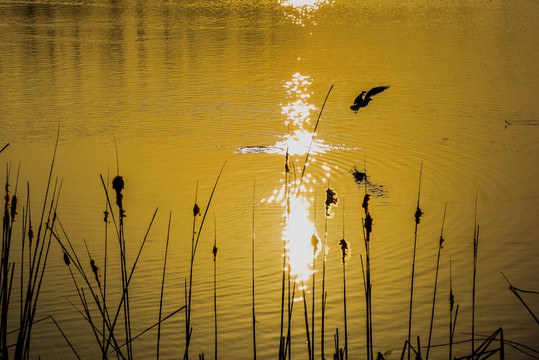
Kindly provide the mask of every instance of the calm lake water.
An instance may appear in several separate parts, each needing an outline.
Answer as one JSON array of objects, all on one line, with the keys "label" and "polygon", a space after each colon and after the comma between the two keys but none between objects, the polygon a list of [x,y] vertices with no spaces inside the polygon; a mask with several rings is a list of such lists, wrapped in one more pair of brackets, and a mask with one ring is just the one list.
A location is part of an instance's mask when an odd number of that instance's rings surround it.
[{"label": "calm lake water", "polygon": [[[501,326],[506,340],[539,349],[539,327],[502,278],[502,271],[517,288],[539,291],[539,101],[539,4],[535,1],[426,1],[366,0],[310,1],[244,0],[194,1],[85,0],[81,1],[0,1],[0,147],[10,142],[0,159],[11,168],[11,182],[20,162],[19,191],[30,183],[34,222],[38,219],[58,126],[61,130],[54,174],[63,184],[57,213],[78,254],[88,263],[84,241],[100,268],[104,263],[104,193],[99,175],[111,179],[119,172],[125,179],[127,259],[132,264],[155,209],[159,208],[130,288],[133,335],[157,322],[168,218],[172,216],[163,309],[165,316],[185,304],[184,285],[188,280],[193,208],[196,190],[203,212],[222,164],[227,161],[202,230],[194,265],[191,358],[213,358],[213,247],[215,236],[219,250],[217,266],[218,350],[222,360],[252,357],[251,298],[251,245],[254,214],[257,357],[265,359],[277,358],[279,343],[283,236],[301,243],[291,246],[292,261],[313,270],[308,257],[312,225],[323,240],[325,191],[329,183],[340,200],[327,226],[326,311],[326,357],[331,358],[336,327],[344,346],[342,269],[338,241],[345,236],[353,250],[346,268],[349,352],[351,359],[365,358],[365,305],[361,259],[365,260],[362,225],[364,188],[355,183],[351,170],[368,168],[371,213],[375,220],[371,250],[374,348],[396,360],[408,335],[408,314],[416,209],[421,162],[422,174],[420,206],[424,213],[418,230],[413,309],[412,338],[427,344],[438,245],[444,208],[447,204],[432,344],[448,344],[450,259],[455,300],[460,307],[454,341],[470,340],[471,326],[474,214],[477,193],[477,222],[480,226],[475,323],[477,337],[487,336]],[[53,241],[36,318],[53,315],[83,359],[96,359],[99,349],[90,327],[71,303],[82,308],[58,244]],[[292,172],[299,179],[320,109],[333,84],[316,132],[302,190],[294,205],[286,234],[282,190],[285,185],[285,151],[289,149]],[[31,358],[73,358],[73,353],[50,320],[34,325]],[[162,324],[161,358],[179,358],[185,349],[185,315],[182,311]],[[302,301],[295,303],[292,321],[292,357],[308,359]],[[108,290],[112,308],[119,295],[118,248],[110,230]],[[155,358],[157,333],[154,328],[133,343],[136,359]],[[355,114],[348,108],[360,92],[382,84],[392,86]],[[322,253],[316,257],[316,358],[320,356],[320,301]],[[535,314],[539,314],[539,294],[521,294]],[[530,358],[506,344],[506,359]],[[447,358],[447,345],[430,350],[432,359]],[[469,354],[472,345],[468,342],[454,346],[456,356]],[[311,312],[312,278],[306,275],[308,308]]]}]

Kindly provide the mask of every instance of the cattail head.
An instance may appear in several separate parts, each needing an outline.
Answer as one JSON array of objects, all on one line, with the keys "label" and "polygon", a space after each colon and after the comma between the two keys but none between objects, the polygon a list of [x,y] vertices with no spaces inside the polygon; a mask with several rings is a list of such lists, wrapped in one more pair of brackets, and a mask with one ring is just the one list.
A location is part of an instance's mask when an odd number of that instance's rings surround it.
[{"label": "cattail head", "polygon": [[328,187],[326,191],[326,199],[325,203],[326,207],[326,216],[330,217],[330,219],[334,215],[331,209],[333,206],[337,206],[338,202],[338,199],[335,191]]},{"label": "cattail head", "polygon": [[198,215],[200,215],[201,211],[200,207],[195,203],[194,207],[193,208],[193,214],[195,218]]},{"label": "cattail head", "polygon": [[106,210],[102,213],[104,214],[104,222],[107,223],[108,221],[109,212]]},{"label": "cattail head", "polygon": [[442,249],[444,247],[444,243],[445,239],[444,240],[443,236],[440,236],[439,244],[439,248]]},{"label": "cattail head", "polygon": [[214,244],[212,251],[214,257],[214,261],[216,261],[216,259],[218,252],[218,247]]},{"label": "cattail head", "polygon": [[453,309],[455,300],[454,297],[452,289],[450,291],[449,299],[450,307],[450,311],[454,310]]},{"label": "cattail head", "polygon": [[319,237],[318,237],[316,233],[314,233],[311,238],[311,244],[313,248],[313,255],[316,256],[316,255],[320,249],[321,241]]},{"label": "cattail head", "polygon": [[289,157],[288,148],[285,155],[285,172],[288,173],[290,172],[289,163]]},{"label": "cattail head", "polygon": [[125,216],[123,210],[123,198],[122,191],[124,188],[124,181],[122,176],[117,175],[113,180],[112,183],[113,189],[115,190],[116,194],[116,202],[118,206],[120,209],[120,214],[122,217]]},{"label": "cattail head", "polygon": [[99,278],[100,277],[99,270],[98,266],[95,264],[95,260],[94,259],[90,259],[90,265],[94,274],[96,281],[98,284],[98,286],[101,286]]},{"label": "cattail head", "polygon": [[16,195],[14,195],[12,196],[11,205],[11,217],[12,221],[14,221],[15,217],[17,213],[16,209],[17,205],[17,199]]},{"label": "cattail head", "polygon": [[30,220],[28,232],[29,242],[29,247],[31,247],[33,238],[34,238],[34,233],[31,222]]},{"label": "cattail head", "polygon": [[366,214],[368,211],[368,209],[370,197],[371,195],[369,194],[365,194],[364,197],[363,201],[362,206],[365,210]]},{"label": "cattail head", "polygon": [[416,224],[419,224],[420,223],[420,219],[423,214],[422,210],[418,206],[415,213],[415,220]]},{"label": "cattail head", "polygon": [[366,235],[366,240],[369,241],[370,241],[370,235],[372,231],[373,222],[373,218],[371,216],[369,212],[367,212],[365,219],[364,224]]},{"label": "cattail head", "polygon": [[350,255],[350,248],[349,244],[345,239],[341,239],[339,242],[339,244],[341,251],[341,256],[342,254],[341,260],[343,264],[347,262],[348,262]]},{"label": "cattail head", "polygon": [[69,257],[65,251],[64,251],[63,255],[63,259],[66,265],[69,266],[71,262]]}]

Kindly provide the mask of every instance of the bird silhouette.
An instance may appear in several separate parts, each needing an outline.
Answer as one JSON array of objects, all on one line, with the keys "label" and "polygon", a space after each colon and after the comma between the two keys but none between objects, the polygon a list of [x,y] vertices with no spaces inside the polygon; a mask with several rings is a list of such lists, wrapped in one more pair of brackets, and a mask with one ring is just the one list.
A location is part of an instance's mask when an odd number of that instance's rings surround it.
[{"label": "bird silhouette", "polygon": [[367,106],[372,99],[372,95],[373,96],[389,88],[389,86],[378,86],[380,87],[375,87],[371,89],[367,92],[363,91],[358,95],[354,101],[354,104],[350,106],[350,109],[357,113],[360,108],[365,107]]}]

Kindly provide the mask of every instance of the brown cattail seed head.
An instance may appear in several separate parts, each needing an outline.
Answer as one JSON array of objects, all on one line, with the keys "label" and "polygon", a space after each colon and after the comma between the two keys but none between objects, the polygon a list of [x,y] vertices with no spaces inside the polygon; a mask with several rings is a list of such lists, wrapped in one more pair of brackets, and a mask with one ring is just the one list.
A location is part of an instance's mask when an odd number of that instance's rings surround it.
[{"label": "brown cattail seed head", "polygon": [[350,252],[349,253],[350,248],[348,243],[345,239],[341,239],[339,242],[339,247],[340,245],[342,255],[341,259],[342,263],[346,263],[348,261]]},{"label": "brown cattail seed head", "polygon": [[325,203],[326,207],[326,216],[331,217],[333,216],[331,209],[332,206],[336,206],[338,203],[338,199],[335,191],[328,187],[326,191],[326,199]]},{"label": "brown cattail seed head", "polygon": [[112,183],[113,189],[117,192],[121,192],[124,188],[124,181],[122,176],[117,175],[113,180]]},{"label": "brown cattail seed head", "polygon": [[313,234],[311,238],[311,244],[313,247],[313,254],[315,255],[317,254],[320,247],[321,242],[319,238],[316,234]]},{"label": "brown cattail seed head", "polygon": [[444,243],[445,239],[441,236],[440,235],[439,246],[441,248],[445,247],[444,246]]},{"label": "brown cattail seed head", "polygon": [[214,257],[214,261],[216,261],[216,259],[218,251],[218,247],[215,245],[214,244],[212,251]]},{"label": "brown cattail seed head", "polygon": [[366,235],[367,241],[370,241],[370,235],[372,231],[373,219],[370,214],[371,213],[367,213],[365,220],[364,227],[365,225]]},{"label": "brown cattail seed head", "polygon": [[420,219],[423,214],[422,210],[418,207],[417,208],[415,214],[415,220],[416,224],[419,224],[420,223]]},{"label": "brown cattail seed head", "polygon": [[29,241],[29,246],[31,246],[32,245],[32,241],[34,237],[34,232],[30,221],[28,233]]},{"label": "brown cattail seed head", "polygon": [[93,259],[90,260],[90,265],[94,274],[96,280],[99,286],[101,285],[100,283],[99,276],[100,278],[99,269],[95,263],[95,260]]},{"label": "brown cattail seed head", "polygon": [[123,218],[123,197],[122,193],[121,193],[124,188],[124,182],[123,177],[122,177],[118,175],[113,179],[112,184],[114,191],[115,189],[116,195],[116,202],[121,211],[120,210],[120,214]]},{"label": "brown cattail seed head", "polygon": [[69,266],[71,262],[70,263],[70,259],[66,252],[64,251],[63,255],[63,259],[66,265]]},{"label": "brown cattail seed head", "polygon": [[453,309],[455,300],[454,297],[452,289],[450,291],[449,301],[450,303],[450,311],[454,310]]},{"label": "brown cattail seed head", "polygon": [[362,206],[365,210],[366,213],[368,210],[369,202],[370,198],[370,194],[365,194],[363,201]]},{"label": "brown cattail seed head", "polygon": [[13,222],[15,218],[15,217],[17,213],[16,209],[17,205],[17,198],[14,194],[12,197],[11,204],[11,217]]},{"label": "brown cattail seed head", "polygon": [[193,214],[195,218],[198,215],[200,215],[201,211],[200,207],[195,203],[194,207],[193,208]]}]

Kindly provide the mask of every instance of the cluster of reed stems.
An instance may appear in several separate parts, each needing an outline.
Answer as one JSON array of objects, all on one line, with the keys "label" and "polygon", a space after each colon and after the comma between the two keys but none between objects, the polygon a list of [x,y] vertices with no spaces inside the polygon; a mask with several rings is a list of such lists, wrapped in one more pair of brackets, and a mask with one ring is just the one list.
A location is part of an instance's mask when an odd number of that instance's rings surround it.
[{"label": "cluster of reed stems", "polygon": [[[19,209],[17,193],[20,164],[17,172],[13,194],[10,191],[11,165],[7,165],[4,199],[3,225],[0,270],[0,358],[8,360],[13,353],[13,359],[29,359],[32,329],[34,324],[40,292],[47,263],[51,240],[51,233],[48,228],[55,223],[57,205],[60,193],[61,185],[56,180],[51,190],[53,171],[59,135],[59,127],[57,136],[40,217],[37,227],[37,234],[32,223],[30,208],[30,187],[28,182],[26,188],[26,204],[22,208],[22,215],[20,257],[15,254],[12,248],[13,233],[19,231],[15,225]],[[12,330],[8,330],[8,324],[16,311],[18,328]],[[19,286],[19,304],[12,304],[12,291],[16,291]],[[14,275],[17,271],[19,280],[18,285]],[[3,152],[10,144],[6,144],[0,151]],[[56,324],[52,317],[48,317]],[[15,339],[11,340],[11,334]]]},{"label": "cluster of reed stems", "polygon": [[[134,336],[131,329],[132,317],[129,299],[130,285],[145,244],[159,209],[154,211],[135,258],[129,267],[128,262],[124,225],[126,211],[123,204],[123,191],[125,184],[123,177],[117,175],[112,182],[112,187],[116,195],[116,210],[112,205],[109,189],[103,177],[100,177],[105,194],[106,204],[104,213],[105,233],[105,257],[102,271],[86,245],[88,268],[84,266],[84,260],[78,255],[55,211],[52,223],[47,222],[45,227],[60,246],[64,255],[64,261],[68,269],[78,294],[82,310],[77,310],[90,327],[103,359],[107,359],[113,353],[114,357],[130,360],[134,358],[133,341],[157,326],[157,336],[156,359],[160,357],[161,324],[182,310],[186,310],[186,342],[184,358],[188,359],[192,328],[190,318],[194,260],[200,236],[215,190],[224,167],[223,165],[215,183],[199,227],[195,231],[196,219],[201,211],[195,199],[194,211],[192,247],[189,280],[189,295],[187,295],[187,284],[185,304],[166,316],[163,316],[163,309],[165,282],[172,216],[171,212],[169,216],[161,282],[161,287],[157,322],[138,334]],[[121,298],[118,303],[113,303],[107,297],[107,268],[108,228],[111,221],[118,244],[120,257],[121,287]],[[119,318],[123,318],[123,331],[118,331]],[[217,255],[217,247],[215,242],[214,253],[214,260]],[[39,275],[43,276],[43,270]],[[77,357],[76,351],[72,348]]]}]

